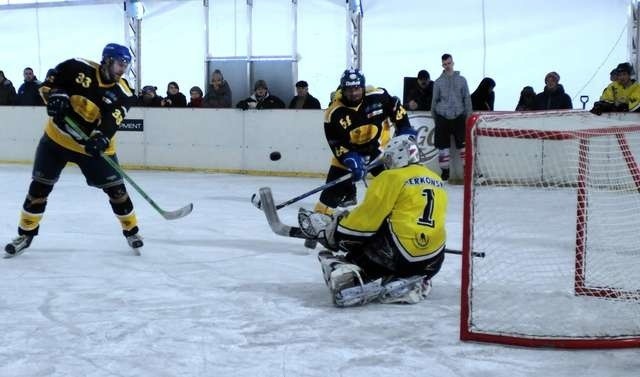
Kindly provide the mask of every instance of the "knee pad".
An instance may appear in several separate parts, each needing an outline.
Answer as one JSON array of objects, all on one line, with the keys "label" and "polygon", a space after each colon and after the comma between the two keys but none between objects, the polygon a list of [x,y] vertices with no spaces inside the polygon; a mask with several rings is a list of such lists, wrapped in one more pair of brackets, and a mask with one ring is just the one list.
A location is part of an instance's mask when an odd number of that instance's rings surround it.
[{"label": "knee pad", "polygon": [[113,212],[117,215],[122,216],[131,214],[133,211],[133,205],[123,184],[109,187],[102,190],[109,196],[109,202],[112,208]]},{"label": "knee pad", "polygon": [[109,197],[111,202],[117,203],[118,202],[125,202],[128,198],[128,194],[124,185],[124,184],[117,185],[105,188],[103,190]]},{"label": "knee pad", "polygon": [[33,180],[29,187],[28,194],[34,199],[39,199],[43,198],[46,199],[50,192],[51,192],[54,186],[46,184]]}]

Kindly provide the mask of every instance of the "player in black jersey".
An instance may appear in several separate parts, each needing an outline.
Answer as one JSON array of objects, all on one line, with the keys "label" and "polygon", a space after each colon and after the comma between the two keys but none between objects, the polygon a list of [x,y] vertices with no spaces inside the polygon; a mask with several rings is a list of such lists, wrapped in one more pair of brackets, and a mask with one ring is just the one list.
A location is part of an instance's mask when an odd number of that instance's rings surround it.
[{"label": "player in black jersey", "polygon": [[[326,137],[333,156],[326,180],[328,182],[353,172],[353,179],[323,190],[314,211],[330,215],[337,206],[348,206],[356,204],[356,182],[364,178],[366,174],[366,165],[378,160],[391,136],[391,127],[395,125],[395,134],[415,134],[408,117],[398,98],[390,95],[384,88],[365,87],[365,76],[357,69],[346,69],[342,75],[339,88],[329,108],[325,111],[324,128]],[[373,175],[379,174],[385,167],[380,165],[370,170]]]},{"label": "player in black jersey", "polygon": [[[66,164],[72,161],[79,166],[89,185],[102,189],[108,196],[112,208],[121,225],[128,244],[135,250],[143,245],[142,237],[138,233],[137,221],[133,206],[124,185],[122,176],[101,157],[103,153],[117,163],[115,148],[112,138],[125,117],[128,110],[135,97],[128,83],[123,77],[132,58],[128,48],[111,42],[104,47],[100,64],[85,59],[70,59],[59,64],[51,73],[41,88],[40,93],[47,104],[48,121],[45,126],[44,134],[37,147],[29,189],[21,211],[17,237],[4,247],[8,257],[24,252],[38,233],[40,221],[44,213],[48,196]],[[86,142],[65,123],[65,116],[75,121],[89,138]]]}]

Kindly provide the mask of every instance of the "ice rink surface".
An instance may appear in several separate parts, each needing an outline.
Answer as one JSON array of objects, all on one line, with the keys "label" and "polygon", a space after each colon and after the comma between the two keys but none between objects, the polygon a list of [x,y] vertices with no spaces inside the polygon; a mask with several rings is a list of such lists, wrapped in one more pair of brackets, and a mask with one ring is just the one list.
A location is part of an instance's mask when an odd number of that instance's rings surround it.
[{"label": "ice rink surface", "polygon": [[[0,260],[0,322],[0,377],[82,376],[155,377],[215,376],[224,377],[447,377],[460,376],[489,377],[547,376],[616,377],[637,376],[640,369],[638,349],[574,351],[521,348],[459,341],[460,257],[449,254],[439,275],[434,278],[433,291],[427,300],[417,305],[371,305],[346,309],[333,308],[314,253],[305,249],[300,240],[273,235],[262,214],[248,200],[259,187],[270,186],[278,203],[323,184],[321,179],[189,173],[134,171],[129,173],[160,206],[171,211],[193,201],[195,210],[186,218],[167,222],[130,188],[145,244],[140,257],[132,256],[103,192],[87,186],[78,169],[68,166],[51,195],[39,236],[21,257]],[[0,226],[3,244],[15,236],[19,212],[30,181],[30,165],[0,165]],[[462,186],[449,186],[450,204],[448,221],[449,249],[461,248]],[[298,206],[313,208],[317,195],[279,211],[286,223],[294,223]]]}]

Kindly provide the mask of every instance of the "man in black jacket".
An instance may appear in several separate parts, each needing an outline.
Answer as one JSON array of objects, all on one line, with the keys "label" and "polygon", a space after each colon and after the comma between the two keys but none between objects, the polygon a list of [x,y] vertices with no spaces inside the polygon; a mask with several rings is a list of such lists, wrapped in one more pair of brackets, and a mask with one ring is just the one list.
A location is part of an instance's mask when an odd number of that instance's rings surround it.
[{"label": "man in black jacket", "polygon": [[23,70],[24,82],[19,88],[17,93],[15,105],[22,106],[40,106],[45,104],[39,92],[39,89],[42,83],[37,79],[34,73],[32,68],[27,67]]},{"label": "man in black jacket", "polygon": [[559,83],[560,77],[557,72],[549,72],[545,77],[545,86],[544,91],[536,95],[535,104],[535,110],[548,110],[571,109],[573,108],[571,99],[569,95],[565,93],[563,86]]},{"label": "man in black jacket", "polygon": [[289,109],[320,109],[321,107],[320,102],[313,96],[308,92],[308,83],[305,81],[298,81],[295,85],[297,95],[292,98],[289,105]]}]

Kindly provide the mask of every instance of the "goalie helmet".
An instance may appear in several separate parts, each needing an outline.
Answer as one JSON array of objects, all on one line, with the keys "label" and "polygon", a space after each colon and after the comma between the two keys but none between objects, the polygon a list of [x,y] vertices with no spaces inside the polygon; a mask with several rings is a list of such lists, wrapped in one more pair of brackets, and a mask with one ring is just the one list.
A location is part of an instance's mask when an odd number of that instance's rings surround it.
[{"label": "goalie helmet", "polygon": [[356,87],[365,88],[365,78],[359,69],[355,69],[351,68],[344,71],[341,77],[340,82],[340,88],[343,89]]},{"label": "goalie helmet", "polygon": [[383,155],[383,162],[386,169],[393,169],[402,167],[419,162],[419,149],[412,135],[401,135],[393,138],[388,144]]}]

